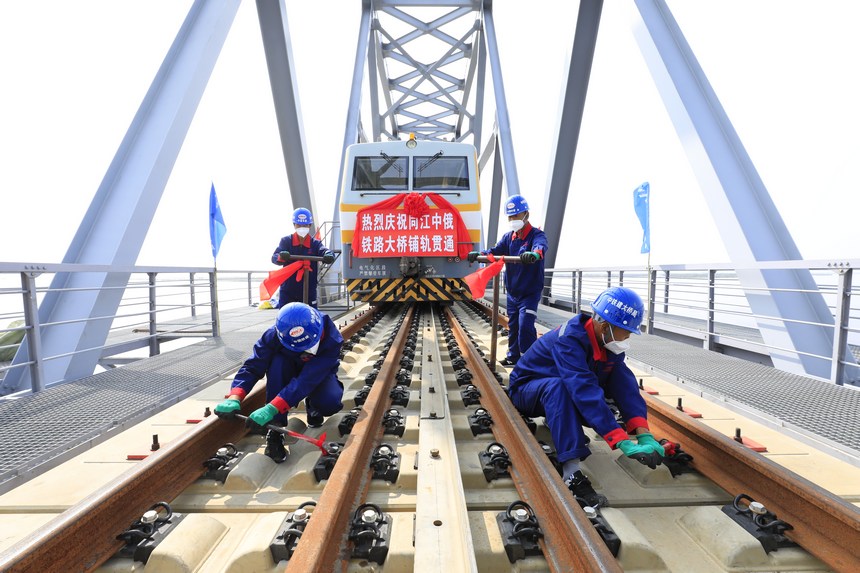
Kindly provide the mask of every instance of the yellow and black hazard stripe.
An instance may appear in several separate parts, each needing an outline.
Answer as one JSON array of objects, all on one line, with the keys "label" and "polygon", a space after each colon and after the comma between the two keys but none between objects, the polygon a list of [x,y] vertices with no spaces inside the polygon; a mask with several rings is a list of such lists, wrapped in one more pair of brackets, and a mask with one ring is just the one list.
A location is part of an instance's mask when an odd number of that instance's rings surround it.
[{"label": "yellow and black hazard stripe", "polygon": [[368,302],[392,302],[471,300],[469,290],[464,280],[460,278],[398,278],[396,279],[350,279],[345,282],[353,300]]}]

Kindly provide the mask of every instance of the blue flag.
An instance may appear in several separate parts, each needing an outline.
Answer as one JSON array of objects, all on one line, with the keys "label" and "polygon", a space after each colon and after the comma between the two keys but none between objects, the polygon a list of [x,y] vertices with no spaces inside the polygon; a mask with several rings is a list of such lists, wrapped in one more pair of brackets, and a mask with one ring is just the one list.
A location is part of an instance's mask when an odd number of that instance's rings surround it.
[{"label": "blue flag", "polygon": [[633,194],[635,211],[639,219],[643,229],[643,240],[640,253],[650,253],[650,211],[649,204],[650,186],[648,182],[645,182],[634,190]]},{"label": "blue flag", "polygon": [[223,238],[226,233],[226,227],[213,183],[210,191],[209,212],[209,222],[210,238],[212,249],[213,258],[216,258]]}]

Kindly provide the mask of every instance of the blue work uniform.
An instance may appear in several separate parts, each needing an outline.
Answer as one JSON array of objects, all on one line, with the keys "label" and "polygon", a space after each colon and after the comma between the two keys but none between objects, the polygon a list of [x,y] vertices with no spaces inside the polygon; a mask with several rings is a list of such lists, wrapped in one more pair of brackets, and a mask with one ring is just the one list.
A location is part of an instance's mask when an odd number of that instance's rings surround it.
[{"label": "blue work uniform", "polygon": [[[520,413],[529,417],[544,416],[556,447],[558,461],[562,463],[572,459],[585,459],[590,453],[582,426],[589,426],[604,438],[611,447],[615,448],[617,443],[628,438],[628,433],[640,427],[648,428],[646,404],[640,393],[636,378],[624,361],[624,354],[615,355],[598,346],[591,317],[580,313],[558,328],[542,336],[520,360],[510,374],[509,396]],[[621,428],[614,414],[607,404],[606,398],[614,399],[627,429]]]},{"label": "blue work uniform", "polygon": [[[342,409],[343,385],[337,377],[343,338],[336,326],[328,316],[323,314],[323,330],[316,354],[291,351],[280,342],[274,325],[265,331],[253,347],[252,356],[245,361],[232,382],[231,393],[243,398],[263,376],[267,377],[267,403],[278,397],[291,409],[305,398],[308,412],[314,411],[325,416],[330,416]],[[286,412],[281,412],[274,420],[282,424],[286,423]]]},{"label": "blue work uniform", "polygon": [[545,255],[548,249],[548,243],[544,232],[528,224],[519,231],[506,233],[494,247],[481,253],[484,254],[520,256],[523,252],[532,251],[538,253],[540,259],[534,264],[507,264],[504,278],[507,296],[507,309],[509,335],[507,357],[510,362],[516,362],[524,352],[534,344],[537,336],[535,325],[537,310],[542,294],[544,285]]},{"label": "blue work uniform", "polygon": [[[332,253],[321,241],[308,235],[303,239],[294,233],[280,239],[279,245],[272,255],[272,262],[284,266],[297,262],[294,260],[278,261],[280,251],[287,251],[294,255],[322,256]],[[280,284],[278,309],[290,302],[303,302],[303,280],[296,280],[297,276],[293,275]],[[308,275],[308,305],[317,308],[317,283],[318,261],[310,261],[311,269]]]}]

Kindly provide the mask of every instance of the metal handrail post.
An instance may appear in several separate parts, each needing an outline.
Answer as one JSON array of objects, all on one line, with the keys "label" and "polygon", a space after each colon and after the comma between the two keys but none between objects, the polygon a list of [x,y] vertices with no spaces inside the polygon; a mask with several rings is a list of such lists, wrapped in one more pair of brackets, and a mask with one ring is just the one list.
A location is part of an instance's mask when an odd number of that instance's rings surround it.
[{"label": "metal handrail post", "polygon": [[195,273],[191,272],[193,273],[189,273],[190,283],[190,294],[191,310],[191,314],[192,318],[196,317],[196,291],[195,287],[194,278]]},{"label": "metal handrail post", "polygon": [[498,274],[493,277],[493,307],[491,333],[490,358],[490,368],[494,373],[496,370],[497,343],[498,335],[499,313],[500,278]]},{"label": "metal handrail post", "polygon": [[158,355],[160,351],[157,335],[156,292],[156,282],[157,272],[147,272],[149,286],[148,290],[149,300],[149,355],[152,356]]},{"label": "metal handrail post", "polygon": [[618,286],[624,286],[624,270],[619,270],[619,281]]},{"label": "metal handrail post", "polygon": [[838,385],[844,385],[845,368],[844,359],[847,351],[848,327],[850,313],[850,295],[852,287],[853,269],[838,269],[838,278],[834,321],[835,325],[831,373],[831,381]]},{"label": "metal handrail post", "polygon": [[21,277],[23,296],[27,346],[28,350],[30,363],[29,368],[31,379],[31,389],[34,393],[44,390],[44,380],[40,324],[38,313],[38,305],[35,280],[39,273],[22,272]]},{"label": "metal handrail post", "polygon": [[214,270],[209,273],[210,277],[210,296],[212,333],[213,337],[220,337],[220,326],[218,305],[217,282],[217,271]]},{"label": "metal handrail post", "polygon": [[664,314],[668,314],[669,304],[669,291],[670,271],[666,270],[664,273],[664,279],[665,279],[663,295],[663,310]]},{"label": "metal handrail post", "polygon": [[583,273],[582,270],[578,270],[577,273],[576,296],[576,312],[581,314],[582,310],[582,277]]},{"label": "metal handrail post", "polygon": [[715,280],[716,270],[712,269],[708,269],[708,307],[706,319],[706,334],[703,343],[703,348],[707,350],[714,350],[714,334],[715,284]]},{"label": "metal handrail post", "polygon": [[612,285],[612,271],[610,270],[611,271],[607,271],[607,281],[606,288],[610,288]]},{"label": "metal handrail post", "polygon": [[649,310],[648,315],[648,319],[646,325],[646,334],[653,334],[654,328],[654,314],[653,310],[656,302],[656,290],[657,270],[650,270],[648,280],[649,281],[648,288],[648,306]]},{"label": "metal handrail post", "polygon": [[252,293],[252,272],[249,271],[247,274],[248,296],[248,307],[252,306],[253,302]]}]

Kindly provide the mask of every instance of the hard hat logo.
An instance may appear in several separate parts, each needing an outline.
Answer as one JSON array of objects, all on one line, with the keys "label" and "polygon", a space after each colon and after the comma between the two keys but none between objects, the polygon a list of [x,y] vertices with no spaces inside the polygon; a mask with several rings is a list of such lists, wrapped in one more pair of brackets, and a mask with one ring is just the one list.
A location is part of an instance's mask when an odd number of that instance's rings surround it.
[{"label": "hard hat logo", "polygon": [[321,340],[323,333],[323,326],[322,315],[315,309],[303,303],[291,302],[280,309],[275,328],[278,338],[287,349],[297,352],[302,352],[315,345]]},{"label": "hard hat logo", "polygon": [[598,295],[597,299],[592,304],[592,308],[595,313],[611,324],[625,329],[635,334],[640,334],[639,330],[644,314],[644,305],[639,295],[627,287],[611,287]]},{"label": "hard hat logo", "polygon": [[514,195],[509,198],[505,206],[505,213],[508,217],[520,214],[529,210],[528,202],[520,195]]},{"label": "hard hat logo", "polygon": [[313,218],[311,213],[309,209],[305,208],[297,208],[293,213],[292,221],[294,225],[309,225],[313,224]]}]

